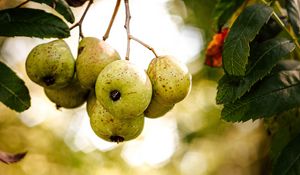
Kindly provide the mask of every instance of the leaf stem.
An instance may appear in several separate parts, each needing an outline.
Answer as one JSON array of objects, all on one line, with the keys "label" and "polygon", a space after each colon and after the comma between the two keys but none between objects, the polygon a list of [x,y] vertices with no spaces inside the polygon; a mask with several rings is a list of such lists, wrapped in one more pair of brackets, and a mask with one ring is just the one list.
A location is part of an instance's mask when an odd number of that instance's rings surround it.
[{"label": "leaf stem", "polygon": [[79,35],[81,38],[85,38],[84,37],[82,29],[82,24],[87,13],[94,0],[89,0],[89,2],[85,9],[85,10],[79,21],[71,27],[70,26],[70,30],[75,29],[73,28],[79,27]]},{"label": "leaf stem", "polygon": [[296,46],[297,51],[300,51],[300,47],[299,43],[297,39],[288,29],[277,14],[274,12],[272,14],[272,18],[281,26],[290,37],[294,42]]},{"label": "leaf stem", "polygon": [[127,33],[127,50],[125,59],[128,60],[129,60],[130,52],[130,41],[131,39],[137,42],[147,48],[151,51],[152,51],[155,56],[155,57],[159,57],[158,56],[155,51],[154,48],[153,48],[144,42],[137,38],[131,35],[130,30],[130,22],[131,16],[129,6],[129,0],[124,0],[125,3],[126,17],[124,28],[126,29]]},{"label": "leaf stem", "polygon": [[[272,14],[272,16],[271,16],[281,27],[290,37],[293,41],[295,43],[297,52],[300,52],[300,46],[298,41],[296,37],[293,35],[282,21],[278,15],[273,11]],[[281,8],[279,3],[276,0],[275,5],[281,13]],[[261,0],[262,3],[266,5],[270,6],[270,3],[266,2],[265,0]]]},{"label": "leaf stem", "polygon": [[120,6],[121,0],[117,0],[114,10],[113,14],[110,21],[109,25],[104,36],[103,37],[103,41],[104,41],[109,37],[110,31],[114,22],[116,16]]},{"label": "leaf stem", "polygon": [[280,4],[278,1],[275,1],[274,4],[276,9],[279,11],[280,15],[284,16],[284,13]]}]

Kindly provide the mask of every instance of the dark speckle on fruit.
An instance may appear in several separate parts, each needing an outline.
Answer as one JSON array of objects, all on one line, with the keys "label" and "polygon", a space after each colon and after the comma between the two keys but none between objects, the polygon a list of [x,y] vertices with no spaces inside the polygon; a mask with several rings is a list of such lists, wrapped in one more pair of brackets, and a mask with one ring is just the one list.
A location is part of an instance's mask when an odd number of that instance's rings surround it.
[{"label": "dark speckle on fruit", "polygon": [[111,136],[110,139],[112,142],[117,142],[117,143],[125,141],[124,140],[124,138],[120,136]]},{"label": "dark speckle on fruit", "polygon": [[53,85],[55,82],[55,78],[52,76],[47,76],[43,78],[43,82],[48,86]]},{"label": "dark speckle on fruit", "polygon": [[56,109],[59,110],[61,109],[59,108],[63,107],[58,104],[56,104]]},{"label": "dark speckle on fruit", "polygon": [[120,99],[121,97],[121,93],[117,90],[112,90],[110,93],[110,98],[114,101],[116,101]]}]

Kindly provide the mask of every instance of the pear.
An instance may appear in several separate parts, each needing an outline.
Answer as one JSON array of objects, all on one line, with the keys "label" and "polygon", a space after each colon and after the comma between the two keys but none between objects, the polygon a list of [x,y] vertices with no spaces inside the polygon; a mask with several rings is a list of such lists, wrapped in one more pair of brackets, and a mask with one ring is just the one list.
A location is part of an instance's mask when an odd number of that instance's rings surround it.
[{"label": "pear", "polygon": [[144,115],[149,118],[156,118],[160,117],[164,115],[168,112],[173,108],[175,104],[169,104],[171,105],[167,104],[161,103],[155,98],[152,98],[152,99],[149,105],[145,111],[144,110]]},{"label": "pear", "polygon": [[90,90],[86,105],[86,110],[89,116],[90,116],[92,115],[91,110],[92,112],[95,105],[97,100],[96,97],[94,90]]},{"label": "pear", "polygon": [[87,89],[82,88],[77,79],[75,77],[71,83],[67,86],[60,89],[52,89],[44,88],[44,91],[49,100],[55,103],[58,109],[60,107],[69,108],[75,108],[81,106],[87,99],[89,92],[89,90]]},{"label": "pear", "polygon": [[171,56],[160,56],[153,59],[148,66],[147,73],[150,79],[153,86],[153,94],[154,98],[162,104],[169,105],[174,104],[184,99],[188,94],[191,88],[191,76],[186,66],[173,57]]},{"label": "pear", "polygon": [[78,49],[78,56],[76,60],[76,68],[78,79],[81,85],[86,88],[94,88],[96,80],[99,74],[103,69],[105,66],[112,62],[116,60],[120,60],[120,57],[117,51],[115,50],[105,42],[98,39],[94,37],[85,37],[80,41]]},{"label": "pear", "polygon": [[108,112],[101,104],[96,98],[95,94],[91,92],[87,101],[87,112],[90,118],[90,124],[92,128],[96,135],[97,135],[101,138],[107,141],[120,143],[118,142],[121,142],[131,140],[139,136],[143,129],[144,125],[144,119],[143,115],[141,115],[131,119],[115,117]]},{"label": "pear", "polygon": [[29,78],[34,82],[44,87],[54,89],[58,89],[64,87],[68,85],[70,81],[72,81],[75,70],[75,60],[73,56],[69,47],[65,41],[61,40],[55,40],[50,42],[38,45],[32,49],[27,57],[26,62],[26,71]]},{"label": "pear", "polygon": [[99,75],[96,82],[95,89],[96,96],[105,109],[109,111],[115,117],[130,118],[138,116],[143,113],[149,104],[151,100],[152,94],[152,86],[149,78],[144,70],[139,68],[135,65],[125,60],[118,60],[111,63],[105,67]]}]

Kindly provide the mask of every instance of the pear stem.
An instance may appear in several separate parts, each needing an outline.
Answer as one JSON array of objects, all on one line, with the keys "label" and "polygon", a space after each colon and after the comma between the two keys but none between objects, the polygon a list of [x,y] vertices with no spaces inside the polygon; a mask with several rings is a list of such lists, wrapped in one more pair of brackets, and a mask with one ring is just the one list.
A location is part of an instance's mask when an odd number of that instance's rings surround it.
[{"label": "pear stem", "polygon": [[130,22],[131,16],[129,6],[129,0],[124,0],[125,3],[126,17],[124,29],[125,28],[127,32],[127,50],[125,59],[128,60],[129,60],[130,50],[130,38],[131,40],[130,35]]},{"label": "pear stem", "polygon": [[89,0],[89,2],[85,9],[85,10],[79,21],[71,27],[70,26],[70,30],[75,29],[73,28],[79,27],[79,35],[81,38],[85,38],[84,37],[82,29],[82,24],[87,13],[89,9],[93,2],[93,0]]},{"label": "pear stem", "polygon": [[126,29],[127,33],[127,50],[125,59],[128,60],[129,60],[130,50],[130,41],[131,39],[137,42],[147,48],[151,51],[152,51],[155,56],[155,57],[159,57],[158,56],[155,51],[154,48],[153,48],[144,42],[137,38],[131,35],[130,30],[130,22],[131,16],[129,6],[129,0],[124,0],[125,3],[126,17],[124,28]]},{"label": "pear stem", "polygon": [[152,51],[156,58],[158,57],[157,53],[155,52],[154,48],[153,48],[147,44],[135,37],[131,35],[130,34],[130,39],[131,39],[137,42],[145,47],[151,51]]},{"label": "pear stem", "polygon": [[113,14],[110,21],[109,25],[104,36],[103,37],[103,41],[104,41],[108,38],[113,24],[118,11],[120,6],[121,0],[117,0],[114,10]]}]

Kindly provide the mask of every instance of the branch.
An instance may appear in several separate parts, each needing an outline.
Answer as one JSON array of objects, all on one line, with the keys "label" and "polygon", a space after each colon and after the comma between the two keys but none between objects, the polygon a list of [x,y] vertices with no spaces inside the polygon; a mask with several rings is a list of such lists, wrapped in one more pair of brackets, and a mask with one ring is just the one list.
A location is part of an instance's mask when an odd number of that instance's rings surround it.
[{"label": "branch", "polygon": [[124,0],[125,4],[126,15],[125,26],[124,26],[127,32],[127,50],[125,59],[128,60],[129,60],[130,50],[130,38],[131,40],[130,35],[130,22],[131,16],[129,7],[129,3],[128,1],[130,0]]},{"label": "branch", "polygon": [[155,51],[154,48],[153,48],[147,44],[137,38],[133,37],[135,36],[130,35],[130,39],[131,39],[137,42],[147,48],[151,51],[152,51],[156,58],[158,57],[158,56]]},{"label": "branch", "polygon": [[127,32],[127,49],[126,56],[126,60],[129,60],[130,50],[130,41],[131,39],[137,42],[147,48],[151,51],[152,51],[155,56],[155,57],[159,57],[158,56],[153,48],[147,44],[135,37],[131,35],[130,30],[130,22],[131,16],[129,7],[129,3],[128,1],[130,0],[124,0],[125,4],[126,16],[125,24],[124,26]]},{"label": "branch", "polygon": [[105,41],[109,36],[110,31],[114,22],[116,16],[120,6],[121,0],[117,0],[114,10],[113,14],[110,21],[109,25],[104,36],[103,37],[103,41]]},{"label": "branch", "polygon": [[79,28],[79,34],[81,38],[85,38],[84,37],[82,30],[82,24],[87,13],[90,7],[93,2],[93,0],[89,0],[89,2],[83,14],[78,22],[71,27],[70,26],[70,30],[71,30],[78,26]]}]

